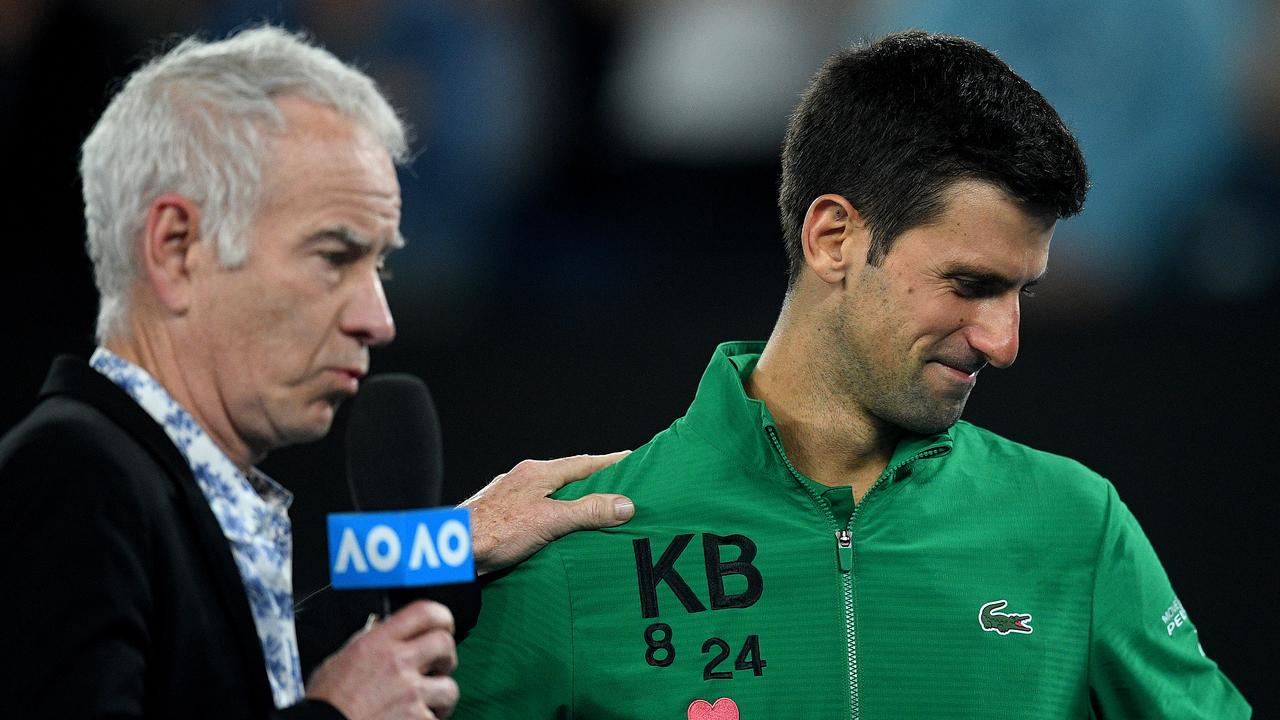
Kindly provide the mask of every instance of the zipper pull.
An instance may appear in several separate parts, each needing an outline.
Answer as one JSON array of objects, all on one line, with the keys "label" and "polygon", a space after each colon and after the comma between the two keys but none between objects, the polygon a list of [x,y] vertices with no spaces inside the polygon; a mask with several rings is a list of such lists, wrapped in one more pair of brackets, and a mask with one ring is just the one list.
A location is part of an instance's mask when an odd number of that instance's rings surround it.
[{"label": "zipper pull", "polygon": [[839,569],[843,573],[847,573],[852,570],[853,562],[852,533],[847,529],[841,529],[835,533],[837,545],[837,552]]}]

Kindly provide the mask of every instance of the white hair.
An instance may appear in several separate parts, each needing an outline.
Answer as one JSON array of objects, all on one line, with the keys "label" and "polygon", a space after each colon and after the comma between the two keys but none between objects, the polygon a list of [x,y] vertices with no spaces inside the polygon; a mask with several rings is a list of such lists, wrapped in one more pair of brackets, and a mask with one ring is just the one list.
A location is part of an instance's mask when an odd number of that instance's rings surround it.
[{"label": "white hair", "polygon": [[247,29],[215,43],[189,38],[132,74],[111,102],[82,146],[80,172],[82,181],[88,249],[100,298],[97,331],[99,342],[125,329],[129,292],[138,272],[139,241],[151,202],[165,192],[177,192],[201,205],[200,236],[215,244],[220,264],[231,268],[243,263],[249,253],[246,230],[258,210],[262,180],[262,163],[268,134],[284,130],[284,118],[274,99],[288,94],[330,106],[372,132],[398,164],[406,158],[407,140],[405,126],[369,77],[304,38],[271,25]]}]

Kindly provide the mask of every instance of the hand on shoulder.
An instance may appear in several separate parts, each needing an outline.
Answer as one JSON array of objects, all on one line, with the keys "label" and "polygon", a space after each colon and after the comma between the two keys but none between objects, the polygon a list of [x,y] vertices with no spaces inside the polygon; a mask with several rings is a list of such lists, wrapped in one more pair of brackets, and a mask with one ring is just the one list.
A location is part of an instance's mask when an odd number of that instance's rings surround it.
[{"label": "hand on shoulder", "polygon": [[630,498],[618,494],[592,493],[571,501],[552,500],[549,496],[569,483],[582,479],[626,457],[630,450],[600,455],[581,455],[545,461],[524,460],[506,473],[499,475],[484,488],[460,505],[472,510],[473,549],[478,573],[482,574],[499,570],[527,559],[551,541],[577,530],[617,526],[629,520],[635,512]]}]

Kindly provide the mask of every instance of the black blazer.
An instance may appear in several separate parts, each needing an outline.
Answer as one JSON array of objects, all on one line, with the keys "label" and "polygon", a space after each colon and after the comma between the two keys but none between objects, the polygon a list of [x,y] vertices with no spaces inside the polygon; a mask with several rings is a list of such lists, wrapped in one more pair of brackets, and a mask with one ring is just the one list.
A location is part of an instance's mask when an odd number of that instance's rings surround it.
[{"label": "black blazer", "polygon": [[62,356],[55,361],[34,411],[0,441],[0,571],[4,575],[0,614],[6,621],[1,643],[6,670],[0,672],[0,718],[343,718],[326,703],[311,701],[275,712],[260,644],[242,583],[228,544],[186,462],[159,425],[116,385],[78,359]]}]

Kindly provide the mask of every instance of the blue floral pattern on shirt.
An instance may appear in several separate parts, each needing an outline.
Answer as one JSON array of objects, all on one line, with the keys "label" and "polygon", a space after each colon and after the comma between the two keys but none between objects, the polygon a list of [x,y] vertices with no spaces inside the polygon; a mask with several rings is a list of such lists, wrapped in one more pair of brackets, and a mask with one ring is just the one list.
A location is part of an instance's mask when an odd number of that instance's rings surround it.
[{"label": "blue floral pattern on shirt", "polygon": [[292,548],[291,525],[287,512],[292,500],[291,494],[260,471],[252,468],[247,476],[231,462],[196,421],[149,373],[100,346],[89,361],[92,367],[126,391],[162,427],[190,465],[197,482],[231,547],[249,602],[266,661],[267,671],[275,704],[279,709],[301,701],[303,688],[293,612],[291,565]]}]

